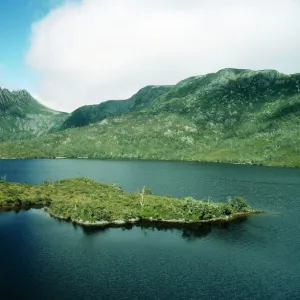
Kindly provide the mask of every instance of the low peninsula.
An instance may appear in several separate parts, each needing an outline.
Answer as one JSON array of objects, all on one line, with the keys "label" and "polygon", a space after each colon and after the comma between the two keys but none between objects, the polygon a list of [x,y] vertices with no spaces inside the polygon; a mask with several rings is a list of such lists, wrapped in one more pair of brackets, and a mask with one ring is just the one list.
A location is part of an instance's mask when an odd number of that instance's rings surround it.
[{"label": "low peninsula", "polygon": [[37,207],[41,208],[45,207],[46,210],[50,215],[60,219],[71,221],[80,225],[93,226],[99,226],[120,225],[130,223],[137,223],[143,221],[190,224],[191,223],[204,223],[220,221],[228,221],[243,216],[259,212],[258,210],[252,209],[242,197],[234,197],[229,199],[223,203],[217,203],[206,200],[196,200],[191,197],[187,197],[179,199],[168,196],[162,196],[152,195],[151,191],[145,187],[135,193],[125,193],[119,185],[100,183],[88,178],[75,178],[51,182],[46,181],[41,184],[18,183],[8,182],[4,179],[0,180],[0,209],[17,209]]}]

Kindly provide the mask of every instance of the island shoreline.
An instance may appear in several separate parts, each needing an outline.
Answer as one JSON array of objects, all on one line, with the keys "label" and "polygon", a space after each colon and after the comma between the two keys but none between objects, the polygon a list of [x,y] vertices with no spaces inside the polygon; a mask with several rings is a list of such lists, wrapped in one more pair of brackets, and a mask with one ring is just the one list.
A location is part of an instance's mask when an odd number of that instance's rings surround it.
[{"label": "island shoreline", "polygon": [[28,206],[8,206],[0,207],[0,212],[23,211],[27,211],[33,209],[43,210],[46,213],[51,217],[59,220],[78,225],[83,227],[102,228],[106,228],[125,227],[129,225],[137,225],[150,224],[154,226],[165,225],[172,227],[172,225],[184,227],[197,225],[200,226],[204,224],[229,223],[235,220],[242,219],[246,218],[252,215],[263,213],[263,210],[257,210],[253,209],[247,212],[236,213],[223,217],[214,218],[207,220],[190,221],[181,219],[167,219],[145,218],[135,217],[137,218],[131,218],[127,220],[123,219],[115,220],[107,221],[109,220],[103,220],[94,222],[90,222],[86,221],[63,217],[64,216],[57,215],[50,210],[49,207],[36,205]]}]

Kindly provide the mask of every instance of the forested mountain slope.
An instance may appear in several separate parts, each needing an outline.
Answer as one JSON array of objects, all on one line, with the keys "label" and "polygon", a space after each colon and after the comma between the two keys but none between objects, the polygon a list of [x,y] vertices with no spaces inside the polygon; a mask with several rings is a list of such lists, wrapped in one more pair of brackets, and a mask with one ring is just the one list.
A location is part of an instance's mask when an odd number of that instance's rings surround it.
[{"label": "forested mountain slope", "polygon": [[133,112],[143,107],[149,106],[157,97],[167,92],[171,89],[171,86],[146,86],[138,91],[135,95],[126,100],[111,100],[101,103],[97,105],[91,105],[80,107],[70,114],[63,124],[62,129],[85,126],[94,123],[101,121],[108,117],[116,116],[120,115],[124,113]]},{"label": "forested mountain slope", "polygon": [[25,90],[13,91],[12,92],[6,89],[0,89],[0,140],[13,140],[30,138],[39,136],[52,130],[60,128],[65,118],[66,114],[54,111],[44,106],[37,101]]},{"label": "forested mountain slope", "polygon": [[174,159],[183,160],[220,161],[274,165],[283,165],[300,166],[300,141],[299,137],[300,111],[300,74],[285,75],[273,70],[256,71],[231,69],[225,69],[215,73],[189,78],[168,89],[153,99],[147,101],[148,104],[122,114],[108,117],[99,122],[78,128],[73,128],[27,141],[0,143],[0,157],[51,157],[60,156],[71,157],[86,156],[92,158]]}]

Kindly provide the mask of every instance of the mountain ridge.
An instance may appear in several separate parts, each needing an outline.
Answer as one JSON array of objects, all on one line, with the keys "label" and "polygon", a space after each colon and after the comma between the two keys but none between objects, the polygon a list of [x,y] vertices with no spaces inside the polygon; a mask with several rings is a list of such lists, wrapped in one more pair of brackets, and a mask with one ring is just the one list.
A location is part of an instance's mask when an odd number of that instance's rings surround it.
[{"label": "mountain ridge", "polygon": [[[87,115],[84,126],[71,126],[59,129],[54,133],[23,141],[0,143],[0,157],[54,157],[58,156],[71,157],[145,159],[212,161],[274,165],[300,166],[300,141],[298,137],[300,122],[300,73],[287,75],[274,70],[257,71],[227,68],[214,73],[190,77],[179,82],[173,86],[169,86],[154,96],[143,98],[141,105],[133,106],[136,100],[126,100],[105,102],[87,109],[92,111]],[[102,112],[102,107],[113,105],[115,102],[126,107],[109,114]],[[93,110],[100,107],[100,111],[93,116]],[[73,122],[77,120],[73,113]]]},{"label": "mountain ridge", "polygon": [[[162,109],[165,104],[168,107],[164,110],[169,110],[170,103],[164,103],[167,101],[160,101],[161,97],[166,94],[166,100],[171,99],[182,98],[186,96],[185,89],[189,94],[194,92],[199,88],[199,84],[204,83],[205,87],[204,92],[219,89],[227,85],[232,81],[243,80],[245,81],[255,79],[265,81],[270,80],[287,79],[292,76],[298,76],[298,92],[299,90],[300,73],[287,75],[271,69],[255,71],[248,69],[224,68],[215,73],[209,73],[204,75],[194,76],[181,80],[176,85],[160,86],[147,86],[142,88],[130,98],[123,100],[111,100],[105,101],[99,104],[83,106],[78,108],[72,112],[64,123],[62,129],[85,126],[92,123],[100,122],[107,117],[116,116],[121,114],[135,111],[142,108],[142,104],[141,106],[133,106],[134,98],[144,91],[150,88],[163,88],[164,90],[160,93],[152,97],[152,99],[143,105],[147,107],[156,101],[157,105],[156,110],[158,111]],[[77,122],[76,118],[81,119],[85,119]],[[174,106],[174,100],[172,104]],[[182,106],[181,102],[179,105]]]},{"label": "mountain ridge", "polygon": [[60,128],[62,122],[66,115],[65,113],[55,111],[43,105],[33,98],[28,91],[24,90],[10,91],[7,89],[0,88],[0,140],[15,140],[35,137],[53,131],[56,127],[56,129]]},{"label": "mountain ridge", "polygon": [[146,86],[137,91],[134,95],[127,99],[123,100],[108,100],[99,104],[82,106],[73,111],[65,121],[62,127],[64,129],[89,125],[89,124],[99,122],[108,117],[115,116],[125,113],[132,112],[139,108],[149,105],[156,98],[161,94],[169,90],[170,86],[161,85],[161,86],[151,86]]}]

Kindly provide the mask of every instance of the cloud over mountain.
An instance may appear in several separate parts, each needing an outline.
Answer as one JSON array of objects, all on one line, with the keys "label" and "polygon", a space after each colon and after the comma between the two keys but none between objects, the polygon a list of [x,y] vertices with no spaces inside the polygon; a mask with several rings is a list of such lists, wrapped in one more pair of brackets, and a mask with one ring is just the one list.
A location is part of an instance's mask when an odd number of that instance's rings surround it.
[{"label": "cloud over mountain", "polygon": [[185,77],[211,72],[227,67],[259,69],[270,68],[289,73],[298,72],[300,44],[298,36],[300,5],[298,1],[255,0],[251,1],[230,0],[226,1],[216,0],[192,0],[188,1],[174,0],[154,0],[150,1],[130,0],[125,1],[119,0],[84,0],[73,2],[68,1],[52,10],[48,15],[33,25],[30,40],[30,48],[26,56],[27,63],[37,76],[39,85],[37,92],[46,103],[56,109],[71,110],[85,104],[98,103],[108,99],[126,99],[143,86],[150,84],[173,84]]}]

